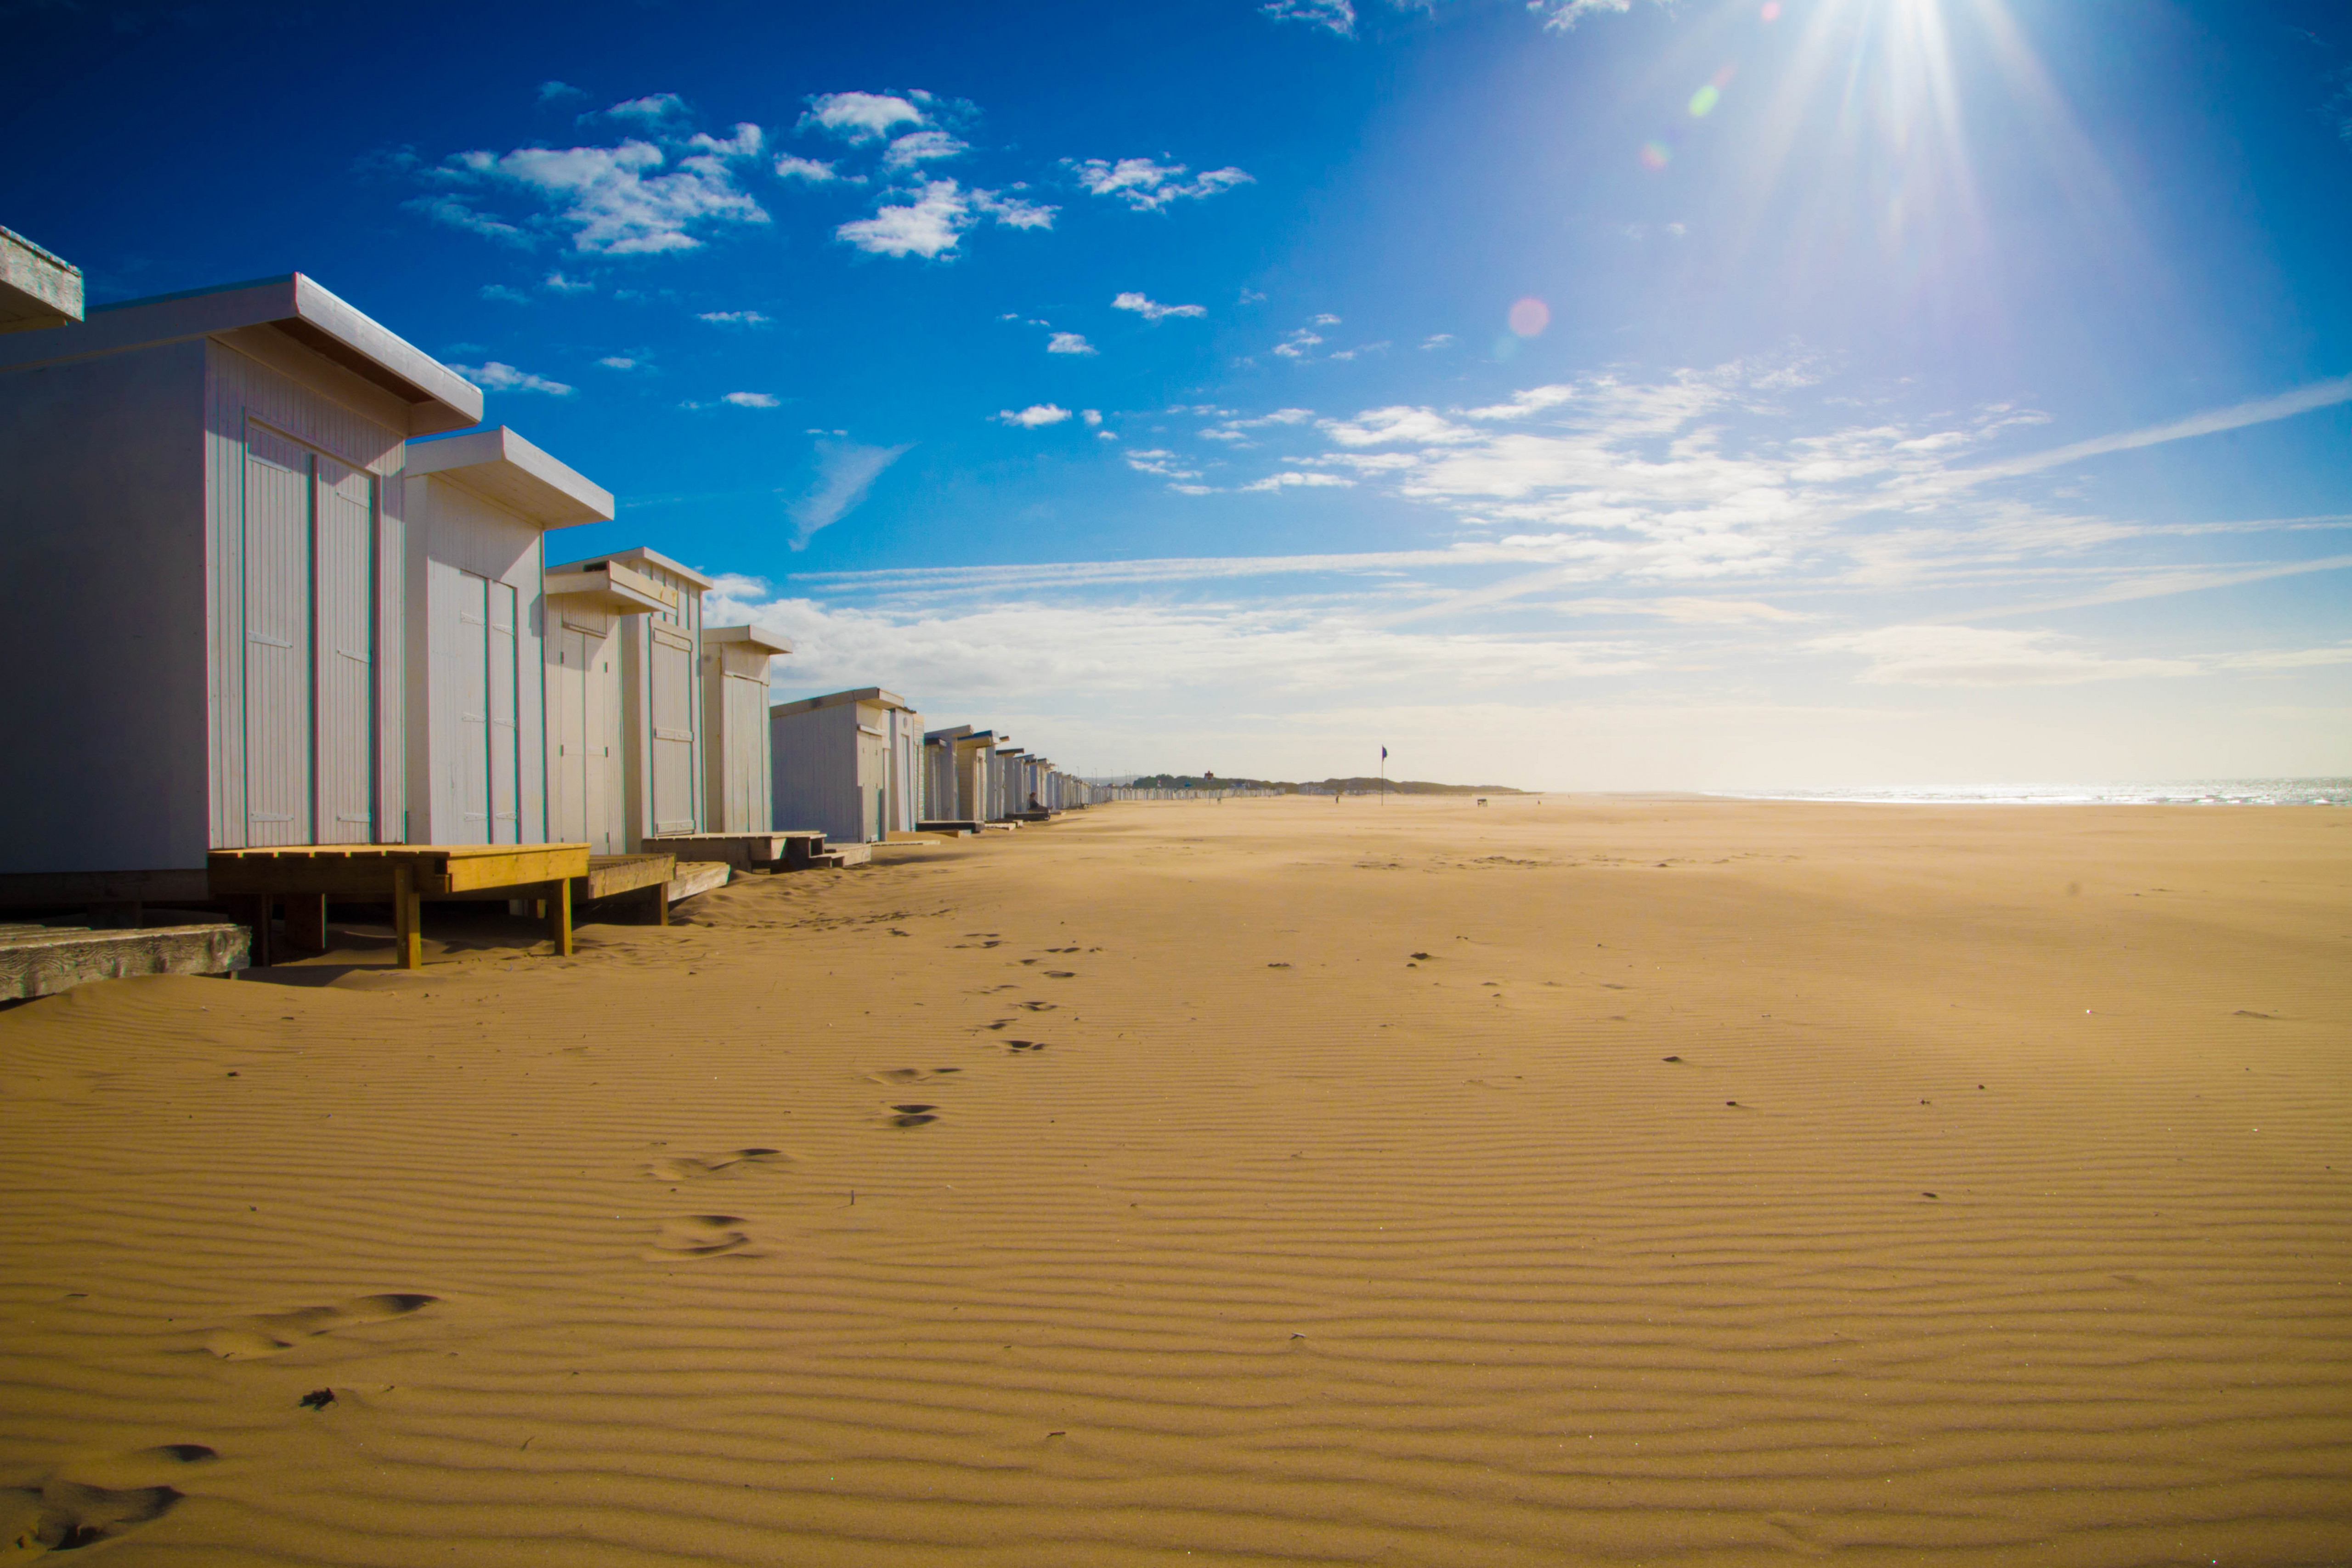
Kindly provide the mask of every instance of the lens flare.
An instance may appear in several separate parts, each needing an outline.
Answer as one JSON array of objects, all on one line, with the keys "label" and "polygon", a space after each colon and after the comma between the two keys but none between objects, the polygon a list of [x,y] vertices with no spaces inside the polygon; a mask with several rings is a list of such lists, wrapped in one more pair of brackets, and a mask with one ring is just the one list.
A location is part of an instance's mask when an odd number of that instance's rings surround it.
[{"label": "lens flare", "polygon": [[1694,93],[1688,103],[1688,113],[1695,118],[1705,118],[1717,104],[1721,96],[1718,89],[1711,84],[1701,87]]},{"label": "lens flare", "polygon": [[1777,20],[1781,13],[1781,6],[1778,0],[1766,0],[1760,10],[1760,19],[1768,24]]},{"label": "lens flare", "polygon": [[1644,142],[1639,153],[1639,161],[1644,168],[1654,171],[1664,170],[1671,160],[1671,149],[1662,142],[1654,140]]},{"label": "lens flare", "polygon": [[1507,323],[1512,332],[1521,338],[1531,339],[1542,333],[1549,325],[1550,314],[1548,305],[1538,298],[1528,296],[1517,300],[1508,310]]}]

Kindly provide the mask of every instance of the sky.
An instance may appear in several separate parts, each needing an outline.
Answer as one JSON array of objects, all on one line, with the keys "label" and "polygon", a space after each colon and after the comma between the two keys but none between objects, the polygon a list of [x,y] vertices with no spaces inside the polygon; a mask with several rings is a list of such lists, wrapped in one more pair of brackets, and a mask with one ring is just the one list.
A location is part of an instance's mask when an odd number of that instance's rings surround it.
[{"label": "sky", "polygon": [[300,270],[486,387],[488,413],[616,494],[615,521],[552,536],[551,560],[644,544],[719,577],[711,623],[758,621],[795,643],[772,674],[777,699],[881,684],[941,723],[990,724],[1072,770],[1318,778],[1373,772],[1549,789],[1722,789],[2352,774],[2352,9],[2282,0],[1184,0],[1158,4],[282,7],[0,2],[0,220],[84,268],[92,304]]}]

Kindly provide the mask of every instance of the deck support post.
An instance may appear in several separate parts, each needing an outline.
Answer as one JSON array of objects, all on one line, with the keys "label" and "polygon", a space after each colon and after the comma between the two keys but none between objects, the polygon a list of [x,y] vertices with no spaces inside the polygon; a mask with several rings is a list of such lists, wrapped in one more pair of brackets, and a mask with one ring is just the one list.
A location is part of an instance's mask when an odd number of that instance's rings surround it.
[{"label": "deck support post", "polygon": [[253,967],[268,967],[274,962],[272,930],[274,911],[272,896],[266,894],[256,894],[242,900],[242,914],[251,931],[248,963]]},{"label": "deck support post", "polygon": [[415,889],[414,871],[406,863],[398,863],[394,868],[394,921],[398,966],[405,971],[421,969],[421,900]]},{"label": "deck support post", "polygon": [[291,949],[316,952],[325,951],[328,946],[326,932],[328,900],[324,893],[291,893],[284,895],[287,924],[286,943]]},{"label": "deck support post", "polygon": [[572,921],[571,881],[566,879],[548,882],[546,903],[551,934],[556,956],[571,957],[573,951]]}]

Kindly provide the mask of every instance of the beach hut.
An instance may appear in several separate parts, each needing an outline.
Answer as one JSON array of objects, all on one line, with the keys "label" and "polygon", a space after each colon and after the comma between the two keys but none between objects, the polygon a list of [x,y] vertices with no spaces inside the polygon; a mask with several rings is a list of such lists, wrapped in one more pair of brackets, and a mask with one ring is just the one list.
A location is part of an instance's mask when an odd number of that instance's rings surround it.
[{"label": "beach hut", "polygon": [[900,697],[878,688],[866,688],[774,705],[769,710],[774,823],[779,829],[814,828],[822,832],[829,842],[879,842],[893,831],[912,831],[919,807],[919,773],[922,731],[920,716]]},{"label": "beach hut", "polygon": [[961,813],[958,783],[959,742],[972,733],[971,724],[925,731],[923,738],[923,797],[918,823],[944,823],[976,820]]},{"label": "beach hut", "polygon": [[79,269],[5,227],[0,227],[0,334],[64,325],[83,321],[83,279]]},{"label": "beach hut", "polygon": [[402,476],[408,438],[477,425],[483,407],[479,390],[302,274],[103,307],[74,325],[0,336],[0,536],[8,542],[9,570],[0,574],[0,659],[11,675],[10,741],[0,752],[0,895],[18,901],[204,898],[212,852],[319,845],[398,845],[409,840],[405,713],[406,541]]},{"label": "beach hut", "polygon": [[678,592],[618,561],[603,559],[550,571],[544,580],[545,630],[543,642],[550,831],[560,841],[586,842],[597,856],[622,855],[629,843],[620,627],[626,619],[677,607]]},{"label": "beach hut", "polygon": [[[407,591],[411,610],[406,623],[409,840],[434,845],[588,841],[604,854],[614,835],[588,833],[575,781],[584,771],[585,726],[550,722],[549,698],[565,717],[577,718],[584,706],[562,622],[543,603],[543,531],[612,518],[612,495],[511,431],[499,427],[411,444],[406,465]],[[561,809],[551,809],[551,782],[566,786]]]},{"label": "beach hut", "polygon": [[[705,775],[700,644],[703,595],[714,580],[651,550],[638,548],[556,565],[549,570],[550,596],[586,594],[610,609],[611,622],[593,657],[618,664],[617,672],[596,668],[594,678],[614,679],[617,725],[590,744],[617,743],[621,766],[605,773],[618,773],[622,831],[620,850],[636,854],[653,838],[699,835],[705,819]],[[582,657],[589,657],[588,631],[580,631]]]},{"label": "beach hut", "polygon": [[793,652],[790,641],[754,626],[707,628],[701,633],[704,711],[703,740],[707,766],[706,833],[717,836],[767,833],[772,829],[773,799],[768,715],[771,658]]}]

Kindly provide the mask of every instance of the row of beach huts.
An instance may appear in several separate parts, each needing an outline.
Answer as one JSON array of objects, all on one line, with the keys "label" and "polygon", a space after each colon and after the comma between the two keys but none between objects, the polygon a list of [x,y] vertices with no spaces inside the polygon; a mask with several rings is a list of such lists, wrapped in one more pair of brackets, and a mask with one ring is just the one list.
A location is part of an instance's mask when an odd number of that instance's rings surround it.
[{"label": "row of beach huts", "polygon": [[[734,874],[857,864],[875,844],[1043,822],[1104,795],[983,727],[929,728],[910,702],[877,686],[772,704],[768,672],[790,642],[757,626],[708,624],[712,577],[647,547],[551,563],[548,531],[614,518],[612,494],[509,428],[482,426],[482,391],[300,273],[82,310],[78,271],[0,228],[0,668],[9,693],[9,741],[0,747],[0,944],[55,950],[0,970],[0,997],[58,988],[76,976],[267,963],[275,944],[323,948],[330,903],[390,906],[397,963],[418,963],[425,900],[498,901],[544,913],[558,952],[569,952],[576,903],[666,920],[669,904]],[[240,918],[160,924],[148,911],[193,906]],[[93,911],[89,926],[60,925],[58,910]]]}]

